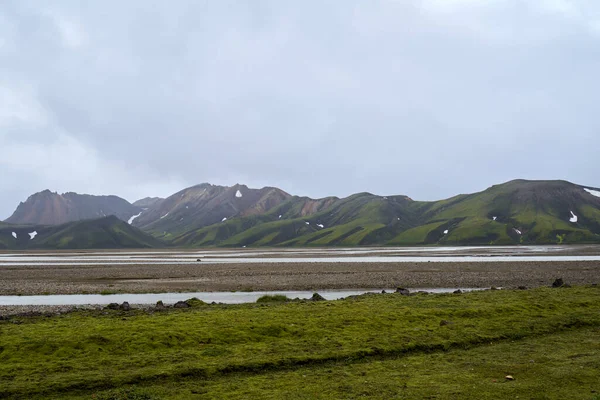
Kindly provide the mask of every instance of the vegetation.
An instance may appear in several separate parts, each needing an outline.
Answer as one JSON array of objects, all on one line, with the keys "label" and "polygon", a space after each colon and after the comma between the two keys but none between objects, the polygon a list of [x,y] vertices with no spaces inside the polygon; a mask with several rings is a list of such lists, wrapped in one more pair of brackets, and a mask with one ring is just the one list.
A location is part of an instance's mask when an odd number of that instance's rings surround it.
[{"label": "vegetation", "polygon": [[[56,226],[36,226],[6,225],[0,226],[0,249],[86,249],[109,248],[153,248],[165,246],[162,242],[113,216],[98,219],[78,221]],[[38,232],[34,239],[30,239],[29,232]],[[12,235],[12,231],[17,234],[16,240]]]},{"label": "vegetation", "polygon": [[262,303],[281,302],[286,302],[290,300],[287,296],[283,295],[264,295],[257,299],[257,303]]},{"label": "vegetation", "polygon": [[[265,214],[237,218],[172,237],[173,244],[180,246],[303,246],[408,245],[482,245],[600,243],[600,199],[584,191],[583,187],[564,181],[528,181],[518,180],[494,186],[482,192],[434,202],[413,201],[405,196],[382,197],[366,193],[360,193],[344,199],[330,199],[314,213],[303,214],[306,198],[292,198]],[[571,222],[572,212],[579,218],[576,222]]]},{"label": "vegetation", "polygon": [[[237,398],[425,398],[594,398],[593,390],[600,390],[597,377],[600,373],[600,292],[597,287],[555,288],[546,288],[524,291],[491,291],[457,294],[404,296],[397,294],[368,295],[334,302],[295,302],[225,306],[208,306],[148,313],[141,311],[76,312],[52,317],[18,317],[0,322],[0,398],[94,398],[98,399]],[[505,375],[513,375],[515,381],[506,380]]]}]

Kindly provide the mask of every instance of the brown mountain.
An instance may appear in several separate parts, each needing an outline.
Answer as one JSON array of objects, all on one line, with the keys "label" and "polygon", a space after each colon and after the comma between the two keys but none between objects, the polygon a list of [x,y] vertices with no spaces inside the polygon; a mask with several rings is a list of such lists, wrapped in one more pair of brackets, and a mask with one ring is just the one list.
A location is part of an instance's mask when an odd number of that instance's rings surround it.
[{"label": "brown mountain", "polygon": [[138,200],[133,203],[133,205],[139,207],[143,209],[146,208],[154,207],[158,205],[164,201],[165,199],[158,197],[146,197],[146,198]]},{"label": "brown mountain", "polygon": [[208,184],[204,183],[181,191],[145,210],[133,221],[133,225],[146,231],[163,234],[168,237],[175,233],[188,232],[232,218],[263,214],[284,202],[292,196],[278,188],[268,187],[260,189],[251,189],[244,185],[236,185],[229,187]]},{"label": "brown mountain", "polygon": [[74,221],[100,218],[113,215],[124,221],[128,220],[134,215],[138,214],[142,209],[117,196],[103,196],[83,195],[72,192],[61,194],[45,190],[29,197],[24,203],[20,203],[13,215],[4,222],[15,224],[44,225],[58,225]]}]

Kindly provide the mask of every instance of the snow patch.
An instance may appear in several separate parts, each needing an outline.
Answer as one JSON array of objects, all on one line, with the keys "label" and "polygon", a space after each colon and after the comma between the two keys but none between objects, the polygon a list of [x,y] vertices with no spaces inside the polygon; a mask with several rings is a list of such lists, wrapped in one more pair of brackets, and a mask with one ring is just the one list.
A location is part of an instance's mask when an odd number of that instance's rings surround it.
[{"label": "snow patch", "polygon": [[494,220],[492,221],[494,221],[498,220],[497,219],[496,215],[495,217],[494,215],[492,219]]},{"label": "snow patch", "polygon": [[166,213],[166,214],[159,218],[162,219],[166,218],[169,214],[169,212]]},{"label": "snow patch", "polygon": [[29,232],[30,240],[33,240],[38,234],[38,232],[36,231],[34,231],[30,233]]},{"label": "snow patch", "polygon": [[189,209],[189,206],[186,206],[186,209]]},{"label": "snow patch", "polygon": [[222,220],[222,222],[226,221],[227,219],[225,216]]},{"label": "snow patch", "polygon": [[17,238],[18,237],[16,232],[12,232],[12,235],[16,240]]},{"label": "snow patch", "polygon": [[240,190],[237,190],[236,195],[235,193],[235,197],[239,198],[243,197],[242,192],[241,194]]},{"label": "snow patch", "polygon": [[385,200],[389,199],[387,197],[383,197],[384,201]]},{"label": "snow patch", "polygon": [[444,232],[444,235],[448,234],[449,230],[444,230],[443,234]]},{"label": "snow patch", "polygon": [[522,235],[522,232],[519,230],[515,228],[512,229],[517,233],[517,234]]},{"label": "snow patch", "polygon": [[305,222],[306,225],[310,225],[310,222]]},{"label": "snow patch", "polygon": [[594,196],[599,197],[600,197],[600,191],[584,188],[585,191]]},{"label": "snow patch", "polygon": [[131,225],[135,219],[139,217],[143,212],[143,211],[138,214],[133,216],[128,220],[128,224],[130,224]]},{"label": "snow patch", "polygon": [[317,226],[321,228],[321,229],[325,227],[324,226],[323,224],[317,224]]},{"label": "snow patch", "polygon": [[578,221],[578,217],[572,212],[574,211],[570,211],[572,216],[569,220],[570,222],[575,223]]},{"label": "snow patch", "polygon": [[281,219],[282,217],[282,215],[278,215],[280,216],[277,218]]}]

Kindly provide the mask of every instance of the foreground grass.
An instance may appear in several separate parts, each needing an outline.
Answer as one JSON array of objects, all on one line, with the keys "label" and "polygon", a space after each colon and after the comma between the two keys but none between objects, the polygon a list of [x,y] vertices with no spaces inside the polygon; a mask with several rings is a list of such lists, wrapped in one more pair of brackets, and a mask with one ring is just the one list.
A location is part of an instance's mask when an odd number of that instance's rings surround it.
[{"label": "foreground grass", "polygon": [[[324,398],[388,397],[487,398],[522,393],[532,398],[556,398],[550,393],[585,393],[588,397],[562,395],[562,398],[593,398],[592,389],[600,368],[598,351],[600,319],[600,288],[570,288],[523,291],[492,291],[463,294],[407,297],[394,294],[363,297],[346,301],[216,307],[204,306],[188,310],[153,313],[75,313],[49,318],[27,318],[0,322],[0,397],[43,398],[85,397],[110,398]],[[503,384],[503,376],[509,373],[516,375],[517,381]],[[566,377],[548,388],[548,382],[558,375]],[[496,392],[505,386],[508,392]]]}]

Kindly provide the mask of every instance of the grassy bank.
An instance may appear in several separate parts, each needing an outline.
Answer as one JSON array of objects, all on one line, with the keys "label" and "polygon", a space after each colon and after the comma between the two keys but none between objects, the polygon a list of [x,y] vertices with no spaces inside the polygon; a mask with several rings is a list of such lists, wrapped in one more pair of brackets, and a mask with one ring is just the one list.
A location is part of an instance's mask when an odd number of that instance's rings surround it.
[{"label": "grassy bank", "polygon": [[[563,393],[579,393],[593,399],[594,382],[600,371],[600,288],[579,288],[494,291],[446,295],[423,295],[408,297],[394,294],[370,296],[334,302],[280,303],[231,306],[202,306],[186,310],[148,313],[142,312],[81,312],[51,317],[19,318],[0,322],[0,397],[45,398],[233,398],[354,398],[364,396],[383,398],[437,396],[441,398],[498,398],[498,392],[511,398],[522,393],[527,398],[554,398]],[[570,377],[553,386],[546,383],[556,375]],[[505,374],[514,374],[517,380],[505,383]],[[547,397],[539,397],[541,388],[548,392]]]}]

